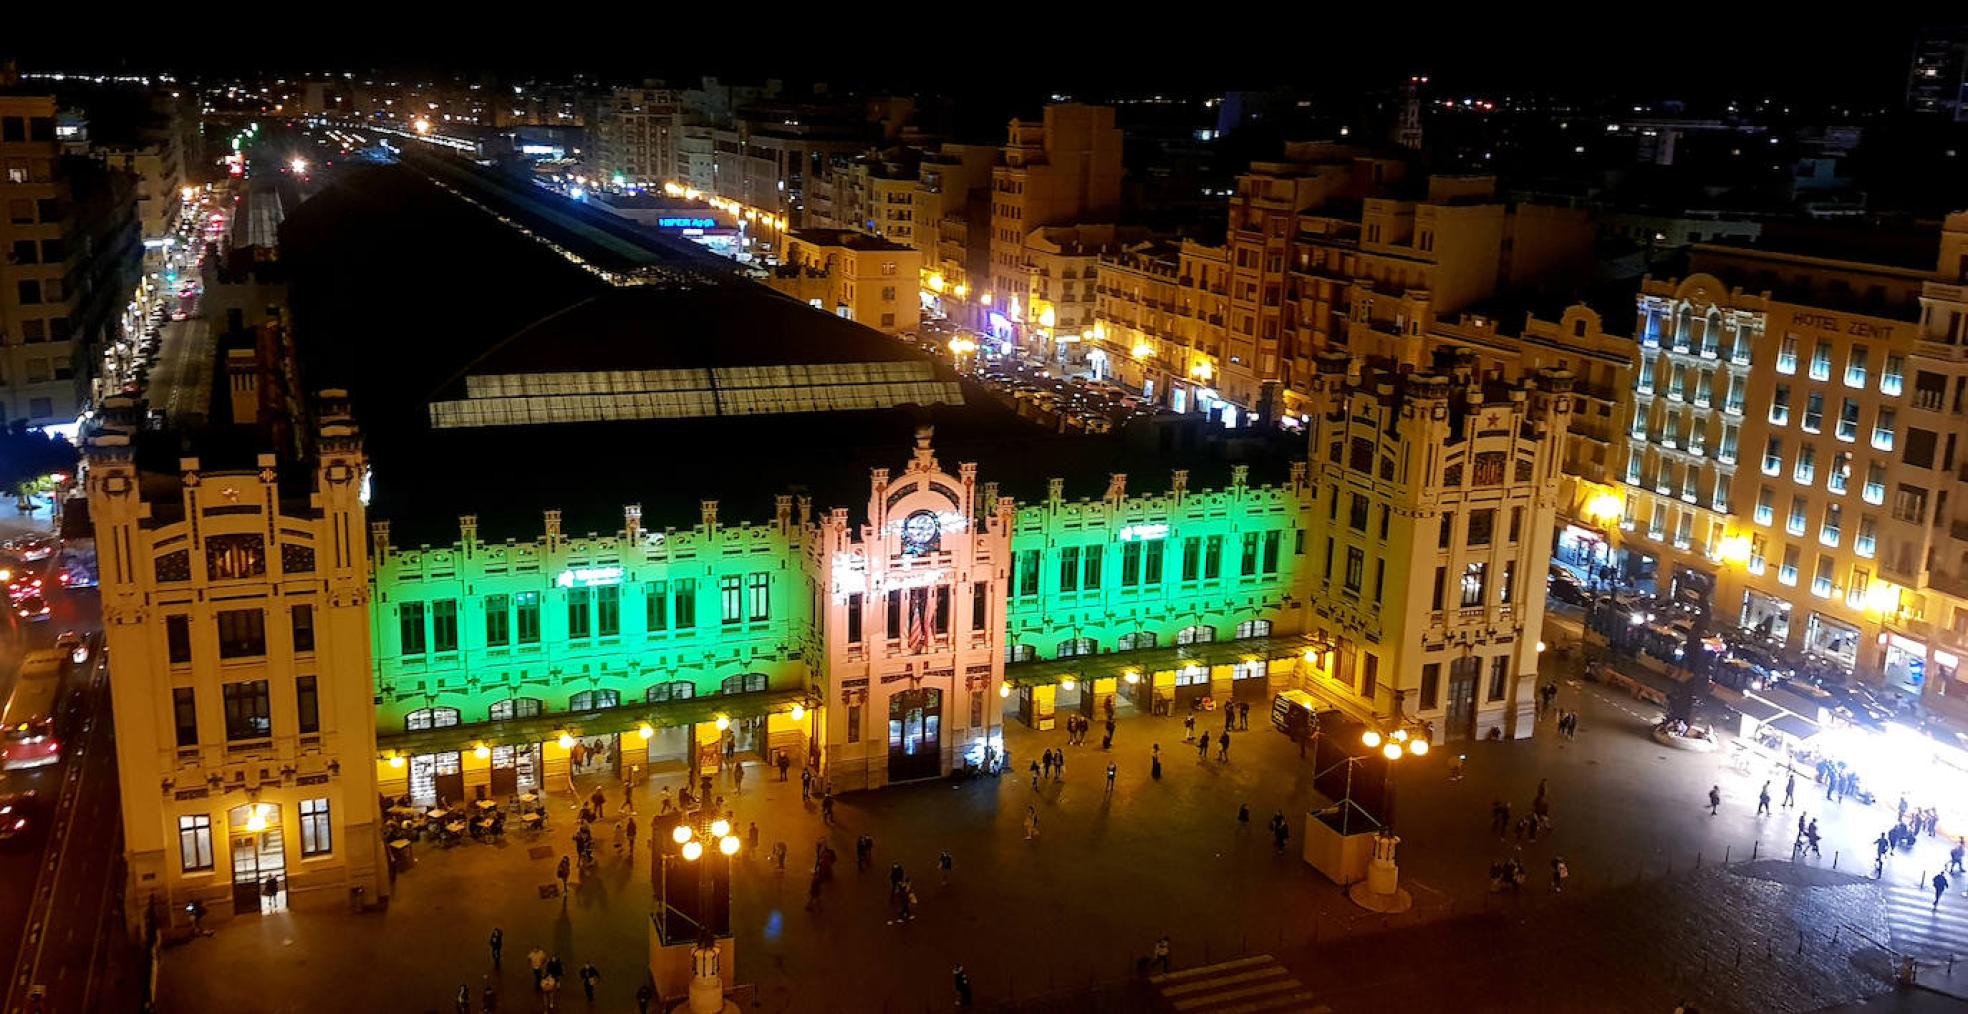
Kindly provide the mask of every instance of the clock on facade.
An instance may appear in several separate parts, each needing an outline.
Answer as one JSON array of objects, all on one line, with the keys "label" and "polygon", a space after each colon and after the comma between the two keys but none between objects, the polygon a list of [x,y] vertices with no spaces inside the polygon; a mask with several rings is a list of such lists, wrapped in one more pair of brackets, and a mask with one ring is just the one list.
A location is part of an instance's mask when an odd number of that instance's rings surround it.
[{"label": "clock on facade", "polygon": [[905,519],[902,528],[902,547],[905,554],[918,555],[937,550],[940,542],[941,524],[934,513],[927,511],[918,511]]}]

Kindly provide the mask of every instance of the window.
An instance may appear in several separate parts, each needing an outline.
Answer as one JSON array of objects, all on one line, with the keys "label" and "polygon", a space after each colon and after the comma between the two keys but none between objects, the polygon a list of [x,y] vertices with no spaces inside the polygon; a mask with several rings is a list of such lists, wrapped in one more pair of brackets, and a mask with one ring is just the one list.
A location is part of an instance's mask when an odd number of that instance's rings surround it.
[{"label": "window", "polygon": [[1156,633],[1145,631],[1138,631],[1120,635],[1116,642],[1116,651],[1128,651],[1151,648],[1155,647],[1158,639]]},{"label": "window", "polygon": [[1503,701],[1508,674],[1509,659],[1507,655],[1500,655],[1492,658],[1490,676],[1487,697],[1490,702]]},{"label": "window", "polygon": [[1466,533],[1466,545],[1472,547],[1489,546],[1491,543],[1495,511],[1487,508],[1470,511]]},{"label": "window", "polygon": [[460,713],[457,708],[440,707],[419,709],[405,715],[405,731],[425,731],[438,728],[454,727],[460,724]]},{"label": "window", "polygon": [[1192,582],[1199,579],[1201,537],[1189,537],[1183,541],[1183,555],[1181,571],[1181,580],[1185,582]]},{"label": "window", "polygon": [[1074,592],[1078,590],[1080,577],[1080,550],[1078,546],[1061,547],[1059,561],[1058,583],[1060,592]]},{"label": "window", "polygon": [[1800,552],[1798,547],[1794,545],[1787,545],[1784,550],[1778,577],[1780,583],[1789,586],[1795,586],[1797,582],[1798,561]]},{"label": "window", "polygon": [[483,601],[485,628],[485,642],[487,647],[506,647],[510,642],[510,596],[502,594],[486,596]]},{"label": "window", "polygon": [[846,738],[848,743],[858,743],[861,739],[864,706],[859,704],[849,705],[847,712],[847,723]]},{"label": "window", "polygon": [[1781,374],[1793,375],[1797,369],[1799,338],[1793,334],[1786,334],[1781,341],[1780,348],[1776,362],[1776,371]]},{"label": "window", "polygon": [[886,603],[885,630],[890,640],[900,639],[904,634],[903,598],[904,589],[890,589],[887,594]]},{"label": "window", "polygon": [[1908,439],[1903,446],[1902,459],[1906,464],[1920,468],[1933,468],[1936,445],[1936,434],[1932,431],[1910,426]]},{"label": "window", "polygon": [[1818,597],[1830,597],[1833,590],[1833,572],[1835,568],[1835,562],[1832,557],[1820,554],[1817,559],[1811,592]]},{"label": "window", "polygon": [[183,615],[170,615],[165,618],[167,641],[167,659],[170,664],[184,664],[191,662],[191,648],[188,617]]},{"label": "window", "polygon": [[596,623],[599,636],[604,637],[618,636],[620,632],[620,593],[621,589],[619,585],[603,585],[593,589],[596,602]]},{"label": "window", "polygon": [[863,639],[863,625],[864,601],[862,593],[851,593],[846,604],[846,643],[852,645],[862,644]]},{"label": "window", "polygon": [[329,801],[325,798],[300,800],[299,809],[302,837],[302,853],[303,857],[328,854],[332,852],[332,837]]},{"label": "window", "polygon": [[720,622],[725,625],[741,623],[744,617],[743,588],[743,578],[738,575],[726,575],[719,578],[720,606]]},{"label": "window", "polygon": [[1512,602],[1514,578],[1514,560],[1507,560],[1503,562],[1500,578],[1499,597],[1499,603],[1508,604]]},{"label": "window", "polygon": [[1806,408],[1801,423],[1801,427],[1805,432],[1815,434],[1821,431],[1824,402],[1824,395],[1819,392],[1811,392],[1807,398]]},{"label": "window", "polygon": [[1067,639],[1059,643],[1056,648],[1056,658],[1069,658],[1095,654],[1095,641],[1091,638],[1078,637]]},{"label": "window", "polygon": [[695,684],[688,680],[673,680],[654,684],[645,691],[645,702],[650,703],[663,703],[693,699],[695,695]]},{"label": "window", "polygon": [[1347,591],[1357,595],[1361,588],[1364,574],[1364,554],[1360,548],[1348,546],[1346,550],[1346,563],[1344,577],[1344,585]]},{"label": "window", "polygon": [[1871,558],[1875,556],[1876,544],[1876,521],[1874,517],[1867,515],[1861,517],[1860,523],[1854,546],[1856,553],[1862,557]]},{"label": "window", "polygon": [[678,630],[690,630],[697,625],[697,579],[693,577],[680,577],[675,581],[671,581],[671,593],[669,593],[669,617]]},{"label": "window", "polygon": [[729,677],[721,681],[719,694],[736,694],[764,692],[768,686],[767,676],[763,673],[747,673]]},{"label": "window", "polygon": [[267,680],[254,680],[223,684],[223,696],[227,740],[234,741],[259,739],[272,735]]},{"label": "window", "polygon": [[301,734],[314,734],[319,732],[319,710],[317,676],[298,676],[295,681],[297,716],[297,731]]},{"label": "window", "polygon": [[1864,346],[1853,345],[1848,354],[1848,361],[1844,376],[1844,384],[1849,387],[1863,389],[1867,384],[1868,351]]},{"label": "window", "polygon": [[1349,526],[1355,531],[1364,532],[1367,526],[1370,502],[1369,498],[1357,493],[1350,493],[1349,498]]},{"label": "window", "polygon": [[1871,446],[1877,450],[1890,451],[1894,449],[1896,417],[1893,409],[1881,407],[1878,411],[1871,439]]},{"label": "window", "polygon": [[1476,562],[1465,564],[1461,579],[1460,603],[1463,608],[1481,607],[1484,603],[1486,563]]},{"label": "window", "polygon": [[540,599],[538,591],[519,592],[514,596],[516,636],[519,644],[537,644],[540,640]]},{"label": "window", "polygon": [[585,712],[617,707],[620,703],[619,689],[602,689],[578,692],[570,697],[568,707],[569,712]]},{"label": "window", "polygon": [[264,613],[259,609],[220,611],[217,615],[217,624],[219,636],[219,653],[221,658],[261,657],[265,655]]},{"label": "window", "polygon": [[432,647],[437,652],[454,652],[458,649],[457,628],[457,602],[453,598],[431,602]]},{"label": "window", "polygon": [[645,583],[644,591],[646,631],[650,633],[662,632],[668,629],[669,614],[668,591],[668,582],[663,581]]},{"label": "window", "polygon": [[1252,576],[1256,574],[1258,569],[1258,558],[1259,532],[1247,532],[1242,534],[1241,541],[1242,550],[1241,554],[1240,573],[1244,576]]},{"label": "window", "polygon": [[762,622],[768,620],[770,615],[770,574],[763,572],[754,572],[747,577],[748,607],[748,617],[751,622]]},{"label": "window", "polygon": [[214,867],[211,820],[208,814],[179,816],[179,828],[182,870],[187,873],[210,870]]},{"label": "window", "polygon": [[592,632],[592,589],[584,587],[567,588],[567,636],[571,639],[581,639],[589,637]]},{"label": "window", "polygon": [[1842,507],[1838,504],[1831,504],[1826,507],[1825,514],[1821,525],[1820,542],[1824,545],[1832,547],[1839,546],[1842,529]]},{"label": "window", "polygon": [[1360,681],[1357,687],[1357,692],[1363,696],[1370,696],[1374,691],[1377,680],[1378,656],[1370,652],[1363,651],[1361,657]]},{"label": "window", "polygon": [[1082,553],[1084,566],[1082,588],[1089,591],[1097,590],[1101,587],[1103,547],[1097,544],[1084,547]]},{"label": "window", "polygon": [[1827,490],[1841,495],[1847,492],[1851,471],[1852,453],[1845,451],[1840,451],[1835,454],[1828,472]]},{"label": "window", "polygon": [[985,631],[988,626],[989,600],[989,586],[987,582],[973,582],[972,587],[972,598],[970,614],[971,622],[970,629],[974,632]]},{"label": "window", "polygon": [[1925,489],[1900,483],[1896,488],[1892,514],[1896,519],[1918,524],[1926,522],[1925,504],[1927,493]]},{"label": "window", "polygon": [[1450,547],[1455,517],[1454,511],[1442,512],[1438,536],[1438,549],[1446,549]]},{"label": "window", "polygon": [[1768,486],[1760,488],[1754,512],[1754,519],[1757,524],[1767,526],[1773,522],[1773,492]]},{"label": "window", "polygon": [[198,744],[197,722],[194,690],[188,687],[172,688],[173,708],[176,734],[175,740],[177,747],[194,747]]},{"label": "window", "polygon": [[1881,393],[1891,396],[1899,396],[1903,390],[1904,356],[1888,354],[1880,377],[1879,388]]},{"label": "window", "polygon": [[1016,595],[1020,597],[1029,597],[1037,595],[1039,591],[1040,565],[1040,550],[1028,550],[1018,554],[1017,583]]},{"label": "window", "polygon": [[1438,706],[1441,668],[1440,663],[1428,663],[1423,665],[1421,674],[1419,710],[1432,710]]},{"label": "window", "polygon": [[1873,462],[1868,465],[1867,478],[1862,493],[1862,497],[1866,502],[1879,505],[1884,503],[1884,487],[1885,469],[1883,463]]},{"label": "window", "polygon": [[1804,444],[1800,449],[1793,472],[1793,478],[1796,483],[1808,485],[1815,480],[1815,446],[1811,444]]},{"label": "window", "polygon": [[1793,496],[1786,525],[1786,531],[1792,535],[1803,535],[1806,527],[1807,502],[1803,496]]},{"label": "window", "polygon": [[1435,571],[1431,601],[1431,610],[1439,612],[1443,607],[1446,577],[1446,567],[1438,567]]},{"label": "window", "polygon": [[1211,642],[1215,641],[1216,632],[1214,626],[1200,625],[1182,628],[1177,635],[1177,644],[1182,645]]},{"label": "window", "polygon": [[1143,542],[1131,541],[1122,545],[1121,584],[1123,588],[1131,588],[1139,583]]},{"label": "window", "polygon": [[1769,408],[1768,419],[1771,424],[1779,426],[1787,425],[1789,419],[1790,403],[1790,385],[1781,383],[1776,385],[1771,404]]},{"label": "window", "polygon": [[403,655],[422,655],[426,649],[426,629],[424,621],[424,604],[420,602],[404,602],[398,604],[400,650]]},{"label": "window", "polygon": [[1829,379],[1831,359],[1831,342],[1820,340],[1815,346],[1809,370],[1809,378],[1815,381],[1824,381]]},{"label": "window", "polygon": [[1222,560],[1222,537],[1218,535],[1207,536],[1205,543],[1204,570],[1204,580],[1215,580],[1220,577]]},{"label": "window", "polygon": [[1147,542],[1145,552],[1144,583],[1151,587],[1161,584],[1163,579],[1164,549],[1164,542],[1158,540]]},{"label": "window", "polygon": [[1841,409],[1835,433],[1839,440],[1850,442],[1855,440],[1858,432],[1860,407],[1858,402],[1850,398],[1842,399]]}]

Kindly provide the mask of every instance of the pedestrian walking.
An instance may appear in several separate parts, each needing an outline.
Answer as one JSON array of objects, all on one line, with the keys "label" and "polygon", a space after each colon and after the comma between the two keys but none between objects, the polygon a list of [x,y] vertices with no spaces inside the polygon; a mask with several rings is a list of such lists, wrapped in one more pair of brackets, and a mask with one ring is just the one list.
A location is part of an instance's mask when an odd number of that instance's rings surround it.
[{"label": "pedestrian walking", "polygon": [[823,824],[832,825],[834,818],[834,797],[829,786],[822,798],[822,810]]},{"label": "pedestrian walking", "polygon": [[1719,790],[1719,785],[1713,785],[1708,794],[1709,803],[1711,810],[1711,816],[1716,816],[1718,811],[1721,798]]},{"label": "pedestrian walking", "polygon": [[1168,936],[1164,934],[1155,942],[1152,953],[1151,963],[1159,966],[1162,972],[1166,974],[1170,971],[1171,953],[1170,942]]},{"label": "pedestrian walking", "polygon": [[544,951],[536,945],[528,952],[527,957],[533,976],[537,990],[540,986],[544,971],[544,965],[547,957]]},{"label": "pedestrian walking", "polygon": [[503,939],[503,933],[501,928],[495,927],[491,932],[489,939],[489,946],[493,965],[495,970],[500,969]]},{"label": "pedestrian walking", "polygon": [[564,902],[567,894],[571,865],[570,856],[562,855],[557,868],[557,877],[561,885],[562,894]]},{"label": "pedestrian walking", "polygon": [[1236,705],[1238,717],[1238,727],[1239,731],[1249,731],[1248,719],[1250,707],[1248,702],[1238,702]]},{"label": "pedestrian walking", "polygon": [[1564,884],[1569,875],[1568,865],[1562,857],[1554,857],[1552,861],[1552,888],[1555,893],[1561,892]]},{"label": "pedestrian walking", "polygon": [[1935,897],[1932,908],[1937,911],[1939,902],[1942,898],[1950,883],[1945,872],[1937,872],[1932,879],[1932,884],[1935,893]]},{"label": "pedestrian walking", "polygon": [[1025,839],[1029,841],[1035,839],[1037,835],[1039,822],[1035,807],[1028,804],[1026,816],[1024,821]]},{"label": "pedestrian walking", "polygon": [[495,1014],[497,1007],[497,993],[488,976],[486,976],[482,985],[481,996],[482,1014]]},{"label": "pedestrian walking", "polygon": [[1191,713],[1185,716],[1183,724],[1185,732],[1183,742],[1189,742],[1193,741],[1195,733],[1195,715]]},{"label": "pedestrian walking", "polygon": [[967,975],[962,965],[958,963],[953,970],[953,986],[955,993],[955,1006],[959,1008],[969,1008],[973,1005],[972,988]]},{"label": "pedestrian walking", "polygon": [[1058,782],[1063,781],[1063,774],[1066,763],[1064,751],[1060,751],[1056,756],[1054,762],[1054,773],[1053,778],[1054,782]]},{"label": "pedestrian walking", "polygon": [[1796,782],[1795,772],[1793,771],[1788,774],[1785,790],[1784,798],[1782,804],[1782,808],[1788,808],[1793,805],[1795,792]]},{"label": "pedestrian walking", "polygon": [[1209,735],[1206,733],[1199,737],[1198,741],[1199,759],[1199,763],[1207,762],[1208,758],[1210,746],[1212,741]]},{"label": "pedestrian walking", "polygon": [[1227,762],[1227,757],[1230,744],[1230,737],[1228,733],[1219,733],[1219,747],[1218,760],[1221,762]]},{"label": "pedestrian walking", "polygon": [[654,998],[652,986],[646,981],[639,986],[635,995],[637,1006],[637,1014],[648,1014],[649,1008]]},{"label": "pedestrian walking", "polygon": [[1237,815],[1237,833],[1242,834],[1247,833],[1249,829],[1250,813],[1249,807],[1247,803],[1240,803],[1239,809]]},{"label": "pedestrian walking", "polygon": [[1050,779],[1055,760],[1054,751],[1049,748],[1044,751],[1042,758],[1042,775],[1046,778]]},{"label": "pedestrian walking", "polygon": [[1968,852],[1968,837],[1959,838],[1957,843],[1950,851],[1950,860],[1947,868],[1948,872],[1960,873],[1964,871],[1964,852]]},{"label": "pedestrian walking", "polygon": [[542,978],[540,985],[540,991],[543,997],[544,1009],[550,1011],[557,1009],[557,993],[560,982],[559,976],[548,974]]},{"label": "pedestrian walking", "polygon": [[595,1001],[595,985],[602,976],[592,961],[584,963],[579,972],[579,977],[582,984],[586,1000],[591,1004]]},{"label": "pedestrian walking", "polygon": [[456,1014],[471,1014],[471,995],[468,985],[460,983],[455,999],[455,1006]]},{"label": "pedestrian walking", "polygon": [[[1039,761],[1035,759],[1030,764],[1031,786],[1034,791],[1038,791],[1041,775],[1041,769]],[[1050,752],[1047,750],[1047,757],[1049,761]]]},{"label": "pedestrian walking", "polygon": [[633,858],[634,847],[638,833],[638,828],[636,820],[631,816],[626,823],[625,831],[627,840],[627,847],[628,855]]},{"label": "pedestrian walking", "polygon": [[1274,816],[1272,828],[1274,839],[1274,848],[1276,853],[1283,854],[1290,836],[1290,827],[1282,812],[1278,811]]},{"label": "pedestrian walking", "polygon": [[939,855],[937,863],[942,885],[948,886],[953,866],[953,858],[948,850],[943,850]]},{"label": "pedestrian walking", "polygon": [[1158,781],[1162,778],[1162,764],[1159,754],[1159,743],[1153,745],[1151,756],[1151,779]]},{"label": "pedestrian walking", "polygon": [[802,773],[802,800],[803,804],[810,802],[811,798],[813,776],[810,768],[803,768]]},{"label": "pedestrian walking", "polygon": [[1771,812],[1770,782],[1766,780],[1759,793],[1759,799],[1757,813],[1760,816]]},{"label": "pedestrian walking", "polygon": [[1110,762],[1106,770],[1106,793],[1111,795],[1114,790],[1117,772],[1117,766],[1114,762]]},{"label": "pedestrian walking", "polygon": [[748,822],[747,842],[748,855],[756,854],[759,845],[760,835],[759,828],[755,821]]},{"label": "pedestrian walking", "polygon": [[613,823],[613,833],[612,848],[619,855],[624,853],[626,841],[626,834],[623,820],[618,817]]},{"label": "pedestrian walking", "polygon": [[734,794],[742,789],[742,783],[744,779],[745,769],[745,765],[743,759],[739,759],[734,762],[732,773],[734,788]]}]

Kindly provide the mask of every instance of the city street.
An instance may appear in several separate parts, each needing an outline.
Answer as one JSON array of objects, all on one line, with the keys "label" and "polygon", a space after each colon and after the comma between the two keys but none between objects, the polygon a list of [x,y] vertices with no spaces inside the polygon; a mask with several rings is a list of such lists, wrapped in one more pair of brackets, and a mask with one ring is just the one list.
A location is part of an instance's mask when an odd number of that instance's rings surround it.
[{"label": "city street", "polygon": [[[1596,1009],[1668,1010],[1685,994],[1709,1009],[1809,1010],[1885,991],[1891,978],[1880,944],[1925,955],[1968,952],[1968,899],[1951,894],[1935,914],[1918,883],[1945,859],[1938,841],[1889,861],[1885,885],[1871,883],[1868,843],[1892,816],[1889,808],[1825,803],[1805,775],[1794,808],[1754,814],[1761,773],[1725,772],[1717,756],[1668,751],[1648,739],[1649,709],[1592,685],[1566,685],[1557,705],[1583,714],[1578,739],[1469,744],[1465,779],[1449,780],[1442,749],[1401,773],[1401,868],[1417,909],[1391,919],[1359,910],[1297,856],[1311,781],[1292,744],[1265,724],[1234,736],[1230,761],[1199,763],[1177,720],[1124,717],[1113,752],[1071,746],[1066,777],[1033,790],[1024,764],[1063,736],[1007,730],[1016,771],[997,780],[932,784],[840,799],[833,829],[787,784],[754,767],[734,801],[740,829],[758,821],[761,853],[783,839],[792,857],[783,876],[756,854],[743,857],[737,892],[738,968],[747,1010],[910,1009],[949,1002],[951,967],[963,963],[982,1003],[1016,1009],[1136,1008],[1145,995],[1131,968],[1167,932],[1176,969],[1271,954],[1332,1009],[1579,1009],[1575,996],[1554,1005],[1551,990],[1593,989]],[[572,968],[592,960],[602,972],[601,1008],[625,1009],[646,957],[649,865],[613,856],[603,824],[600,866],[576,884],[569,904],[542,895],[574,824],[564,790],[551,800],[555,827],[538,839],[437,850],[422,843],[387,912],[362,916],[331,912],[247,918],[164,954],[164,995],[198,998],[175,1010],[297,1010],[328,988],[359,1009],[437,1009],[465,982],[476,995],[490,967],[484,939],[495,924],[505,929],[504,1010],[529,1010],[523,954],[537,943]],[[1487,834],[1491,800],[1502,798],[1524,814],[1540,777],[1549,780],[1554,832],[1519,846]],[[844,859],[816,914],[803,909],[814,840],[824,835]],[[922,898],[914,923],[894,924],[883,874],[901,861]],[[1521,897],[1488,893],[1487,864],[1517,854],[1531,874]],[[1788,856],[1798,810],[1820,818],[1825,856],[1793,864]],[[1293,819],[1292,847],[1277,856],[1262,825],[1279,809]],[[853,841],[864,832],[876,839],[872,869],[852,869]],[[1563,896],[1548,888],[1551,858],[1564,856],[1573,875]],[[1020,827],[1028,802],[1040,814],[1039,838],[1026,842]],[[940,884],[934,861],[947,848],[955,860],[950,885]],[[1165,778],[1149,778],[1150,743],[1163,745]],[[1253,809],[1253,830],[1240,833],[1234,816],[1243,801]],[[1706,812],[1710,784],[1724,792],[1719,816]],[[248,964],[263,970],[249,982],[222,973]],[[1116,792],[1104,793],[1105,764],[1118,764]],[[656,808],[646,787],[637,803],[644,818]]]},{"label": "city street", "polygon": [[163,326],[158,358],[149,377],[145,395],[151,409],[164,411],[167,425],[177,427],[195,425],[201,421],[210,402],[213,377],[213,346],[209,322],[201,317],[169,322]]}]

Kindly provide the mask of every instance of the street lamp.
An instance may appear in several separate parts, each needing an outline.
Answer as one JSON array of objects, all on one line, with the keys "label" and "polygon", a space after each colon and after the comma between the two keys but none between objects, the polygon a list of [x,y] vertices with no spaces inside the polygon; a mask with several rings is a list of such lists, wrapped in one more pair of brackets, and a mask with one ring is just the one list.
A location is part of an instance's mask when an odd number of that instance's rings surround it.
[{"label": "street lamp", "polygon": [[711,861],[704,861],[707,841],[725,859],[728,869],[736,869],[730,863],[743,844],[732,832],[729,823],[706,807],[694,811],[674,829],[672,836],[679,846],[684,861],[698,864],[697,943],[692,952],[693,977],[689,986],[687,1010],[694,1014],[709,1014],[736,1009],[725,1000],[715,926],[712,920],[715,885]]},{"label": "street lamp", "polygon": [[1417,757],[1425,756],[1430,748],[1425,732],[1415,736],[1404,725],[1385,734],[1371,727],[1362,732],[1361,743],[1370,750],[1378,750],[1386,760],[1381,807],[1383,818],[1372,845],[1372,855],[1365,880],[1351,885],[1348,890],[1349,898],[1364,908],[1382,913],[1406,911],[1413,905],[1412,896],[1399,887],[1395,855],[1400,839],[1393,831],[1395,796],[1395,765],[1410,755]]}]

